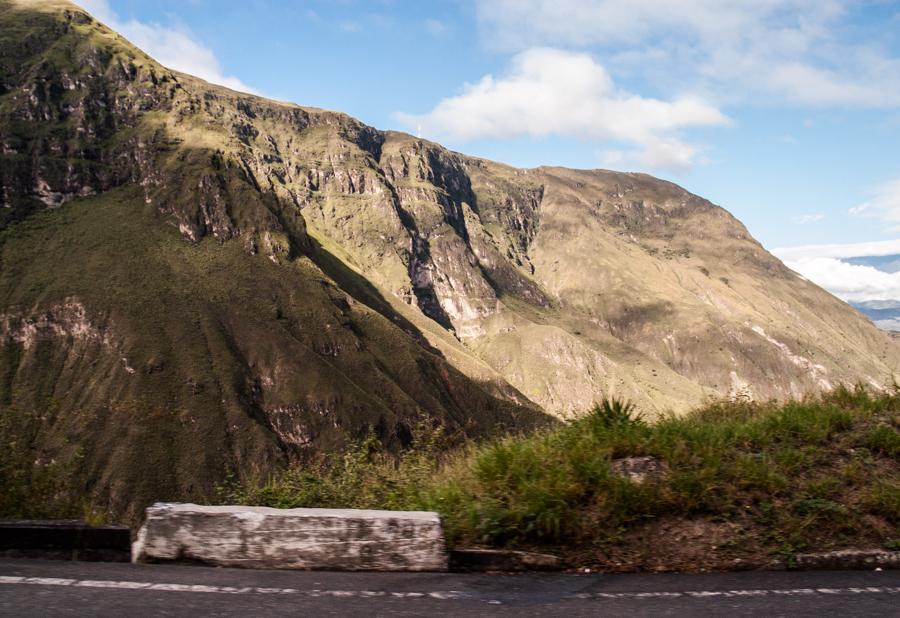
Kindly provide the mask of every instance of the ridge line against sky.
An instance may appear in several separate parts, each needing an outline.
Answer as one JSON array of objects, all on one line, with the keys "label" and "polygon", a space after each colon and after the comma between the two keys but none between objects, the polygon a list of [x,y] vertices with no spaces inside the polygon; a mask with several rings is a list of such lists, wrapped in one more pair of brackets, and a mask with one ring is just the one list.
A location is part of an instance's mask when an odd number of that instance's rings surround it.
[{"label": "ridge line against sky", "polygon": [[225,74],[218,59],[213,51],[198,39],[184,24],[177,22],[166,25],[155,22],[143,22],[133,18],[122,20],[111,7],[108,0],[75,0],[75,3],[86,10],[97,19],[124,36],[164,66],[199,77],[207,81],[236,90],[252,94],[262,94],[235,76]]},{"label": "ridge line against sky", "polygon": [[78,3],[166,65],[236,89],[346,112],[380,128],[400,128],[438,141],[453,149],[525,167],[548,164],[644,171],[673,180],[731,210],[768,247],[872,242],[900,234],[900,157],[895,149],[900,129],[900,6],[889,1],[821,0],[683,0],[667,3],[650,0],[439,0],[423,4],[409,0],[307,0],[300,2],[206,0],[142,2],[135,0],[82,0]]}]

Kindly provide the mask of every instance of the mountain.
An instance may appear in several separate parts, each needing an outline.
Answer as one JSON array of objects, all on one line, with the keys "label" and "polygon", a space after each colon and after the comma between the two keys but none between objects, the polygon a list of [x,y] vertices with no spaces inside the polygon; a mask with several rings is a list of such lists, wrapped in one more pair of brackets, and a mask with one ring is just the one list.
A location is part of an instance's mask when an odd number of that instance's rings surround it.
[{"label": "mountain", "polygon": [[240,94],[164,68],[74,5],[57,1],[0,0],[0,405],[4,430],[40,461],[71,461],[82,489],[111,510],[131,513],[151,499],[204,498],[229,470],[243,477],[258,475],[308,452],[330,450],[372,431],[391,449],[407,443],[417,424],[440,424],[470,437],[530,427],[577,414],[608,394],[633,399],[647,413],[682,410],[712,396],[788,397],[858,379],[877,387],[889,382],[900,357],[896,344],[851,308],[795,274],[763,249],[729,212],[670,183],[641,174],[549,168],[521,169],[463,155],[406,134],[373,129],[346,115]]},{"label": "mountain", "polygon": [[[872,320],[877,327],[893,333],[900,332],[900,300],[884,299],[882,300],[856,301],[849,304]],[[900,255],[893,254],[881,256],[863,256],[844,258],[841,261],[855,265],[868,266],[882,272],[891,274],[900,272]]]},{"label": "mountain", "polygon": [[852,306],[872,320],[877,327],[889,331],[900,331],[900,301],[892,300],[878,300],[874,301],[870,301],[850,302]]},{"label": "mountain", "polygon": [[18,444],[28,444],[38,462],[67,461],[87,494],[112,511],[132,514],[154,499],[207,499],[229,469],[243,477],[265,475],[294,456],[333,449],[372,432],[392,450],[408,443],[418,424],[438,424],[471,437],[532,426],[548,420],[539,407],[477,365],[465,375],[365,279],[313,239],[295,200],[277,183],[284,164],[251,144],[276,130],[300,149],[304,140],[346,139],[347,148],[376,147],[380,135],[345,116],[247,98],[168,71],[68,3],[0,3],[0,226],[0,405],[5,432]]},{"label": "mountain", "polygon": [[857,265],[870,266],[880,271],[888,273],[895,273],[900,272],[900,255],[892,254],[893,255],[875,256],[864,256],[844,258],[841,260],[850,264]]}]

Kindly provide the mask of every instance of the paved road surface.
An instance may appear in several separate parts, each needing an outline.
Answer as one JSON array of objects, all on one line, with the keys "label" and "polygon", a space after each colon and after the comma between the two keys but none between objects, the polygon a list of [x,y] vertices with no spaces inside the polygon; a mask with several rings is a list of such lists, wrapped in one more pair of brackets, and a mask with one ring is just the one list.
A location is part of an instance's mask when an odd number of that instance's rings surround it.
[{"label": "paved road surface", "polygon": [[168,565],[143,565],[27,560],[0,560],[0,616],[191,616],[237,616],[244,618],[259,616],[366,616],[554,616],[703,617],[708,616],[823,617],[900,617],[900,571],[836,572],[758,572],[682,575],[595,575],[534,574],[516,575],[466,574],[411,574],[256,571]]}]

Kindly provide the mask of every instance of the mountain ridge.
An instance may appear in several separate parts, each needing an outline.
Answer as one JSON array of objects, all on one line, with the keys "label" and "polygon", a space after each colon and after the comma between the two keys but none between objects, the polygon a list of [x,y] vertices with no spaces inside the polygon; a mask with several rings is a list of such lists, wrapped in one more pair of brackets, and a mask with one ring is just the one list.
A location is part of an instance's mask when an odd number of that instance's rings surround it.
[{"label": "mountain ridge", "polygon": [[849,307],[793,273],[761,247],[729,212],[675,185],[644,174],[545,167],[523,170],[454,152],[398,131],[379,131],[343,114],[238,93],[165,68],[72,4],[1,0],[0,5],[0,197],[0,399],[8,432],[42,458],[86,461],[80,477],[94,497],[120,510],[163,497],[207,497],[227,469],[249,477],[313,451],[329,451],[372,432],[391,449],[409,442],[417,424],[430,422],[473,437],[549,423],[543,412],[567,419],[609,395],[635,400],[648,415],[684,410],[709,397],[785,398],[859,379],[876,388],[887,386],[900,358],[897,345]]}]

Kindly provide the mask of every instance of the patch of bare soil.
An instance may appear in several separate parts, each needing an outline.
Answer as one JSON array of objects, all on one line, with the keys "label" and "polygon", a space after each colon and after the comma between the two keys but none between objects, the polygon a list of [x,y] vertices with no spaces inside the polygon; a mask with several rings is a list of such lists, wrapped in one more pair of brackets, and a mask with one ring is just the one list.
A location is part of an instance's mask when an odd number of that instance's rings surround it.
[{"label": "patch of bare soil", "polygon": [[715,522],[703,519],[663,518],[629,530],[613,543],[606,544],[590,551],[576,551],[567,556],[569,564],[590,565],[599,571],[624,572],[692,572],[781,568],[781,562],[772,558],[769,548],[754,542],[752,531],[735,522]]}]

